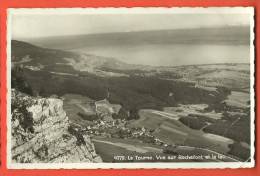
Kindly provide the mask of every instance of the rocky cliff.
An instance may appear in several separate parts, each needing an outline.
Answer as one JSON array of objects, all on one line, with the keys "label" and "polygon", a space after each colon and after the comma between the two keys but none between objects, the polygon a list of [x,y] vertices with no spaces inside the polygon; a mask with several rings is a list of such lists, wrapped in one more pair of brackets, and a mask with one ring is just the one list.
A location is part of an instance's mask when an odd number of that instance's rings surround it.
[{"label": "rocky cliff", "polygon": [[96,154],[94,146],[89,137],[81,133],[78,129],[71,126],[64,110],[63,109],[63,101],[55,98],[37,98],[26,95],[16,91],[17,90],[12,90],[11,111],[12,111],[11,128],[12,139],[11,144],[12,162],[23,163],[40,163],[85,162],[102,162],[101,158]]}]

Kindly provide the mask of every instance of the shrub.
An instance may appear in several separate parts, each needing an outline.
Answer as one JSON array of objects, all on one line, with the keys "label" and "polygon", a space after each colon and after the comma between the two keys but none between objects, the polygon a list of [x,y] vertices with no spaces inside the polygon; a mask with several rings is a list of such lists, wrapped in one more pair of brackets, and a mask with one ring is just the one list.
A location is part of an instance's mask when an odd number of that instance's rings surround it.
[{"label": "shrub", "polygon": [[239,142],[235,142],[234,144],[230,144],[229,146],[230,150],[228,153],[229,154],[236,156],[244,160],[247,160],[250,156],[250,150],[242,146]]},{"label": "shrub", "polygon": [[197,129],[198,130],[205,126],[206,124],[207,126],[207,123],[195,117],[191,117],[187,116],[189,117],[182,117],[178,120],[187,126],[193,129]]},{"label": "shrub", "polygon": [[31,87],[28,82],[27,82],[25,77],[24,74],[23,68],[18,66],[19,67],[16,67],[12,68],[11,73],[11,87],[16,89],[20,91],[21,92],[25,93],[29,95],[33,95],[33,91]]},{"label": "shrub", "polygon": [[80,146],[81,145],[86,145],[86,143],[84,139],[83,135],[82,135],[80,130],[74,128],[73,126],[69,126],[68,128],[68,132],[74,136],[75,136],[77,140],[76,145]]},{"label": "shrub", "polygon": [[127,119],[128,117],[128,111],[123,107],[122,106],[117,114],[113,113],[115,114],[112,114],[113,119]]}]

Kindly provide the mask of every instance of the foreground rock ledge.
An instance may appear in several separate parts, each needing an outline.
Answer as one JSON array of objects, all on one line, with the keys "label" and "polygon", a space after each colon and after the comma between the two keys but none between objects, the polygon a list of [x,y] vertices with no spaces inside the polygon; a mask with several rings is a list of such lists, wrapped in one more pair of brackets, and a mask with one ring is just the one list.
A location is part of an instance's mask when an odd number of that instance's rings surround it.
[{"label": "foreground rock ledge", "polygon": [[94,146],[89,137],[80,133],[78,129],[74,129],[69,123],[68,117],[63,109],[63,101],[55,98],[40,98],[32,97],[12,89],[11,109],[12,113],[11,124],[11,135],[12,133],[11,148],[12,160],[16,163],[53,163],[94,162],[102,162],[101,158],[96,154]]}]

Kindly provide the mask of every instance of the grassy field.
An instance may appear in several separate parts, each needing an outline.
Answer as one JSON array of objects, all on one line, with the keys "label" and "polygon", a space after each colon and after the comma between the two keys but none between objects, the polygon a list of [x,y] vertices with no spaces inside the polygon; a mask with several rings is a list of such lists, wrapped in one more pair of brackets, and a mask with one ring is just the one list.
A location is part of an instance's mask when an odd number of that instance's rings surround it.
[{"label": "grassy field", "polygon": [[[211,158],[209,159],[205,159],[205,156],[210,155],[218,155],[217,153],[197,148],[184,146],[180,146],[170,150],[174,152],[166,152],[165,147],[160,146],[155,146],[151,144],[147,144],[140,142],[142,141],[127,139],[120,139],[110,138],[94,137],[92,140],[94,143],[96,151],[102,158],[104,162],[184,162],[205,161],[210,162],[225,161],[229,162],[234,160],[228,157],[225,157],[221,159],[217,158],[215,159]],[[119,160],[115,159],[115,156],[122,156],[126,158],[131,156],[135,158],[131,160],[125,159],[127,160]],[[181,158],[181,156],[202,156],[202,158],[186,159]],[[147,157],[150,159],[138,159],[134,156],[143,157]],[[160,159],[155,156],[165,157],[165,159]]]},{"label": "grassy field", "polygon": [[213,111],[209,112],[204,112],[204,109],[208,107],[208,105],[206,104],[192,104],[182,105],[182,104],[175,107],[166,107],[165,106],[164,111],[170,113],[178,115],[176,116],[184,117],[190,115],[190,114],[199,116],[203,117],[202,116],[213,119],[221,119],[222,117],[222,113],[217,113]]},{"label": "grassy field", "polygon": [[240,92],[236,91],[232,91],[231,94],[232,95],[229,95],[225,101],[227,104],[228,105],[233,107],[244,108],[248,107],[248,103],[250,99],[250,94],[248,93]]},{"label": "grassy field", "polygon": [[96,151],[102,158],[104,162],[129,162],[128,160],[123,161],[117,160],[113,157],[118,156],[152,156],[152,160],[150,159],[143,160],[139,160],[135,158],[132,161],[131,159],[130,162],[144,162],[146,161],[153,162],[157,161],[155,155],[158,154],[162,154],[162,149],[159,148],[153,145],[146,144],[141,142],[142,141],[127,139],[122,139],[110,138],[94,137],[92,140],[94,143]]},{"label": "grassy field", "polygon": [[141,110],[140,113],[140,119],[134,121],[129,125],[132,127],[144,127],[155,131],[152,133],[158,138],[163,141],[169,144],[186,145],[195,147],[199,147],[206,148],[223,153],[228,153],[230,149],[229,149],[228,145],[233,143],[233,140],[216,135],[212,135],[205,133],[200,130],[195,130],[188,127],[179,121],[180,120],[166,118],[165,116],[153,113],[153,110]]},{"label": "grassy field", "polygon": [[95,112],[91,106],[89,105],[91,102],[95,102],[93,100],[85,96],[80,95],[76,94],[64,94],[66,95],[62,96],[64,104],[63,107],[66,113],[69,118],[69,120],[73,123],[79,124],[83,126],[87,126],[92,124],[92,122],[91,121],[83,120],[82,117],[79,116],[78,113],[89,114],[95,114]]}]

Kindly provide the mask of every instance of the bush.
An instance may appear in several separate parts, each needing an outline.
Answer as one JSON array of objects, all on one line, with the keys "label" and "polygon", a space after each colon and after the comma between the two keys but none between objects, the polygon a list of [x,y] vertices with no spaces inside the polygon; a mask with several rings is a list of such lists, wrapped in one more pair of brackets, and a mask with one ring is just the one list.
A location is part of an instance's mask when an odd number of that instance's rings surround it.
[{"label": "bush", "polygon": [[207,125],[207,123],[195,117],[191,117],[187,116],[188,117],[182,117],[178,120],[187,126],[193,129],[199,130],[200,129],[206,125]]},{"label": "bush", "polygon": [[250,150],[242,146],[239,142],[234,142],[236,143],[232,144],[229,145],[230,151],[227,153],[232,155],[235,156],[236,156],[244,160],[245,162],[250,156]]},{"label": "bush", "polygon": [[204,132],[211,133],[223,136],[229,138],[230,138],[236,141],[242,141],[247,143],[250,144],[250,118],[248,117],[241,117],[236,123],[232,123],[232,121],[220,120],[219,120],[215,123],[210,125],[203,129]]},{"label": "bush", "polygon": [[13,69],[12,67],[11,74],[11,87],[16,89],[21,92],[25,93],[29,95],[33,95],[33,91],[31,87],[27,81],[26,80],[25,75],[24,77],[24,72],[22,67],[14,67]]},{"label": "bush", "polygon": [[12,94],[11,109],[12,117],[12,121],[15,121],[13,120],[18,119],[19,123],[24,130],[29,132],[34,133],[33,123],[34,124],[33,118],[31,113],[27,111],[27,107],[29,107],[33,104],[33,100],[28,98],[29,99],[24,99],[22,95],[16,91],[13,91]]},{"label": "bush", "polygon": [[81,145],[86,145],[86,143],[82,134],[81,135],[81,131],[78,129],[74,129],[74,127],[70,126],[68,128],[68,132],[74,136],[75,136],[77,140],[76,145],[80,146]]},{"label": "bush", "polygon": [[176,155],[179,153],[177,152],[176,151],[176,146],[172,146],[170,145],[168,146],[163,149],[163,153],[171,155]]},{"label": "bush", "polygon": [[112,114],[113,119],[128,119],[128,111],[123,107],[121,107],[118,113],[118,114],[113,113],[115,114]]}]

